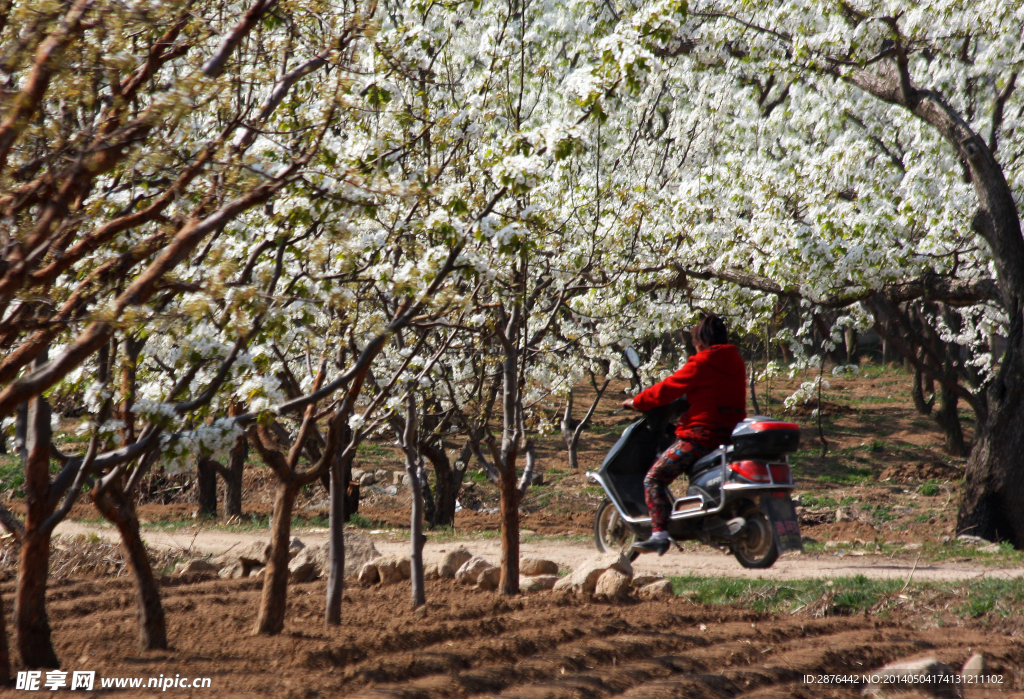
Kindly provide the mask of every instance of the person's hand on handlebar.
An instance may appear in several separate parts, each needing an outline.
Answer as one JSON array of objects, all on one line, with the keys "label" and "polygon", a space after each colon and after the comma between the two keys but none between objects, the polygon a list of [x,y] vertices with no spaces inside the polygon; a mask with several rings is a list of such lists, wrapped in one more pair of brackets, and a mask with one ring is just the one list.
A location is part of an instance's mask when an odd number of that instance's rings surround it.
[{"label": "person's hand on handlebar", "polygon": [[630,398],[623,401],[621,405],[623,409],[636,410],[633,403],[633,398]]}]

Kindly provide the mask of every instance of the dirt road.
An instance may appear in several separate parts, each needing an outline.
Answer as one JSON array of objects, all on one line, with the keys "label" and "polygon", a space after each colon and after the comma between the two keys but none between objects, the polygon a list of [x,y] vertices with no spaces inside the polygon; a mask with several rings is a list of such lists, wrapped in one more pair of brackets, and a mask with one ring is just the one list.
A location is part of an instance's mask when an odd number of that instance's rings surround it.
[{"label": "dirt road", "polygon": [[[662,557],[644,555],[633,564],[637,574],[659,574],[669,576],[695,575],[780,579],[832,578],[863,575],[873,579],[908,578],[912,574],[915,581],[959,580],[980,577],[1023,577],[1023,568],[999,568],[966,562],[916,563],[914,558],[894,558],[844,553],[784,556],[769,570],[748,570],[741,567],[733,557],[705,547],[697,552],[671,552]],[[144,529],[143,536],[148,545],[158,548],[191,551],[197,554],[221,554],[233,548],[242,549],[257,540],[269,540],[269,533],[236,533],[213,529],[168,531]],[[555,561],[562,567],[570,569],[598,552],[590,545],[553,539],[528,541],[521,544],[521,555],[539,557]],[[425,563],[429,564],[440,559],[446,551],[460,545],[496,564],[500,558],[500,542],[496,539],[468,539],[462,540],[428,541],[424,550]],[[57,528],[57,535],[95,534],[111,541],[119,540],[114,528],[63,521]],[[370,534],[377,549],[384,555],[405,555],[410,543],[379,534]],[[329,538],[325,529],[299,529],[293,533],[308,545],[325,543]]]}]

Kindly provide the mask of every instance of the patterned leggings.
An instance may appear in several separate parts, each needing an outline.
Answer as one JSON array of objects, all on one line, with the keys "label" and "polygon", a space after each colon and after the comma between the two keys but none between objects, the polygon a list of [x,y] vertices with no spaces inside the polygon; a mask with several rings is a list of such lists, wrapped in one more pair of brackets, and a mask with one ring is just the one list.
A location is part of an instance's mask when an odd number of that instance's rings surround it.
[{"label": "patterned leggings", "polygon": [[713,447],[702,446],[690,441],[680,439],[664,452],[650,469],[644,479],[646,505],[651,518],[653,531],[665,531],[672,505],[667,488],[682,473],[687,472],[696,461],[713,450]]}]

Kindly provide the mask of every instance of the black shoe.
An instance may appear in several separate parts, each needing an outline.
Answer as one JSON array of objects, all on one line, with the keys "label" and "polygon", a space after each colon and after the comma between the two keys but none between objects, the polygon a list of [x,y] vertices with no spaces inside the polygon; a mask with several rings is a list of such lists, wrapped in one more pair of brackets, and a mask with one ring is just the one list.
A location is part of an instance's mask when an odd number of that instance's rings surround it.
[{"label": "black shoe", "polygon": [[649,539],[651,540],[640,542],[636,542],[631,546],[632,550],[642,553],[648,553],[657,552],[659,556],[663,555],[669,550],[671,543],[669,539]]}]

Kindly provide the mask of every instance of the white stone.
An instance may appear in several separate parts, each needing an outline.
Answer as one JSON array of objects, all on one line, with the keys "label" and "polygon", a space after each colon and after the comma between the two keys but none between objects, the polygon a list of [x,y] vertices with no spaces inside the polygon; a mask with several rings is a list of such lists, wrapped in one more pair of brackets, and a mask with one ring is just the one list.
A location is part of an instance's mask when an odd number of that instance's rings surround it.
[{"label": "white stone", "polygon": [[555,586],[554,590],[567,590],[580,594],[591,594],[595,592],[598,579],[607,569],[614,569],[630,578],[632,577],[632,567],[627,557],[617,553],[599,554],[584,562],[569,575],[559,581]]},{"label": "white stone", "polygon": [[174,574],[178,575],[193,574],[217,574],[219,570],[218,566],[208,561],[201,559],[196,559],[189,561],[180,563],[175,567]]},{"label": "white stone", "polygon": [[666,579],[660,579],[640,587],[638,591],[638,596],[644,599],[648,599],[665,598],[673,596],[673,592],[672,583]]},{"label": "white stone", "polygon": [[657,581],[664,580],[664,576],[658,575],[638,575],[633,577],[632,582],[633,587],[638,589]]},{"label": "white stone", "polygon": [[520,574],[527,576],[536,576],[545,575],[543,576],[557,575],[559,570],[558,564],[552,561],[538,558],[529,557],[521,558],[520,565]]},{"label": "white stone", "polygon": [[493,567],[491,563],[478,556],[473,556],[462,565],[457,571],[454,577],[456,582],[460,584],[473,584],[477,583],[480,573],[489,568]]},{"label": "white stone", "polygon": [[463,565],[474,556],[464,547],[459,547],[454,550],[447,552],[438,567],[439,577],[452,579]]},{"label": "white stone", "polygon": [[477,587],[482,590],[493,590],[498,587],[500,580],[500,568],[492,566],[481,571],[477,578]]},{"label": "white stone", "polygon": [[233,555],[245,563],[252,565],[266,565],[270,549],[269,543],[263,540],[257,540]]},{"label": "white stone", "polygon": [[540,576],[532,576],[520,577],[520,591],[524,593],[549,590],[553,589],[559,579],[556,575],[542,575]]},{"label": "white stone", "polygon": [[288,564],[289,576],[290,582],[296,583],[305,582],[315,579],[319,574],[319,570],[316,559],[316,551],[308,548],[302,548],[292,559]]},{"label": "white stone", "polygon": [[987,663],[984,657],[981,653],[974,653],[964,664],[960,674],[968,676],[975,677],[986,673],[987,669]]},{"label": "white stone", "polygon": [[361,585],[366,586],[374,585],[380,581],[379,571],[376,565],[376,560],[365,563],[362,567],[358,575],[358,580]]},{"label": "white stone", "polygon": [[631,585],[631,577],[613,568],[609,568],[602,573],[596,582],[595,593],[611,597],[618,597],[628,593]]}]

